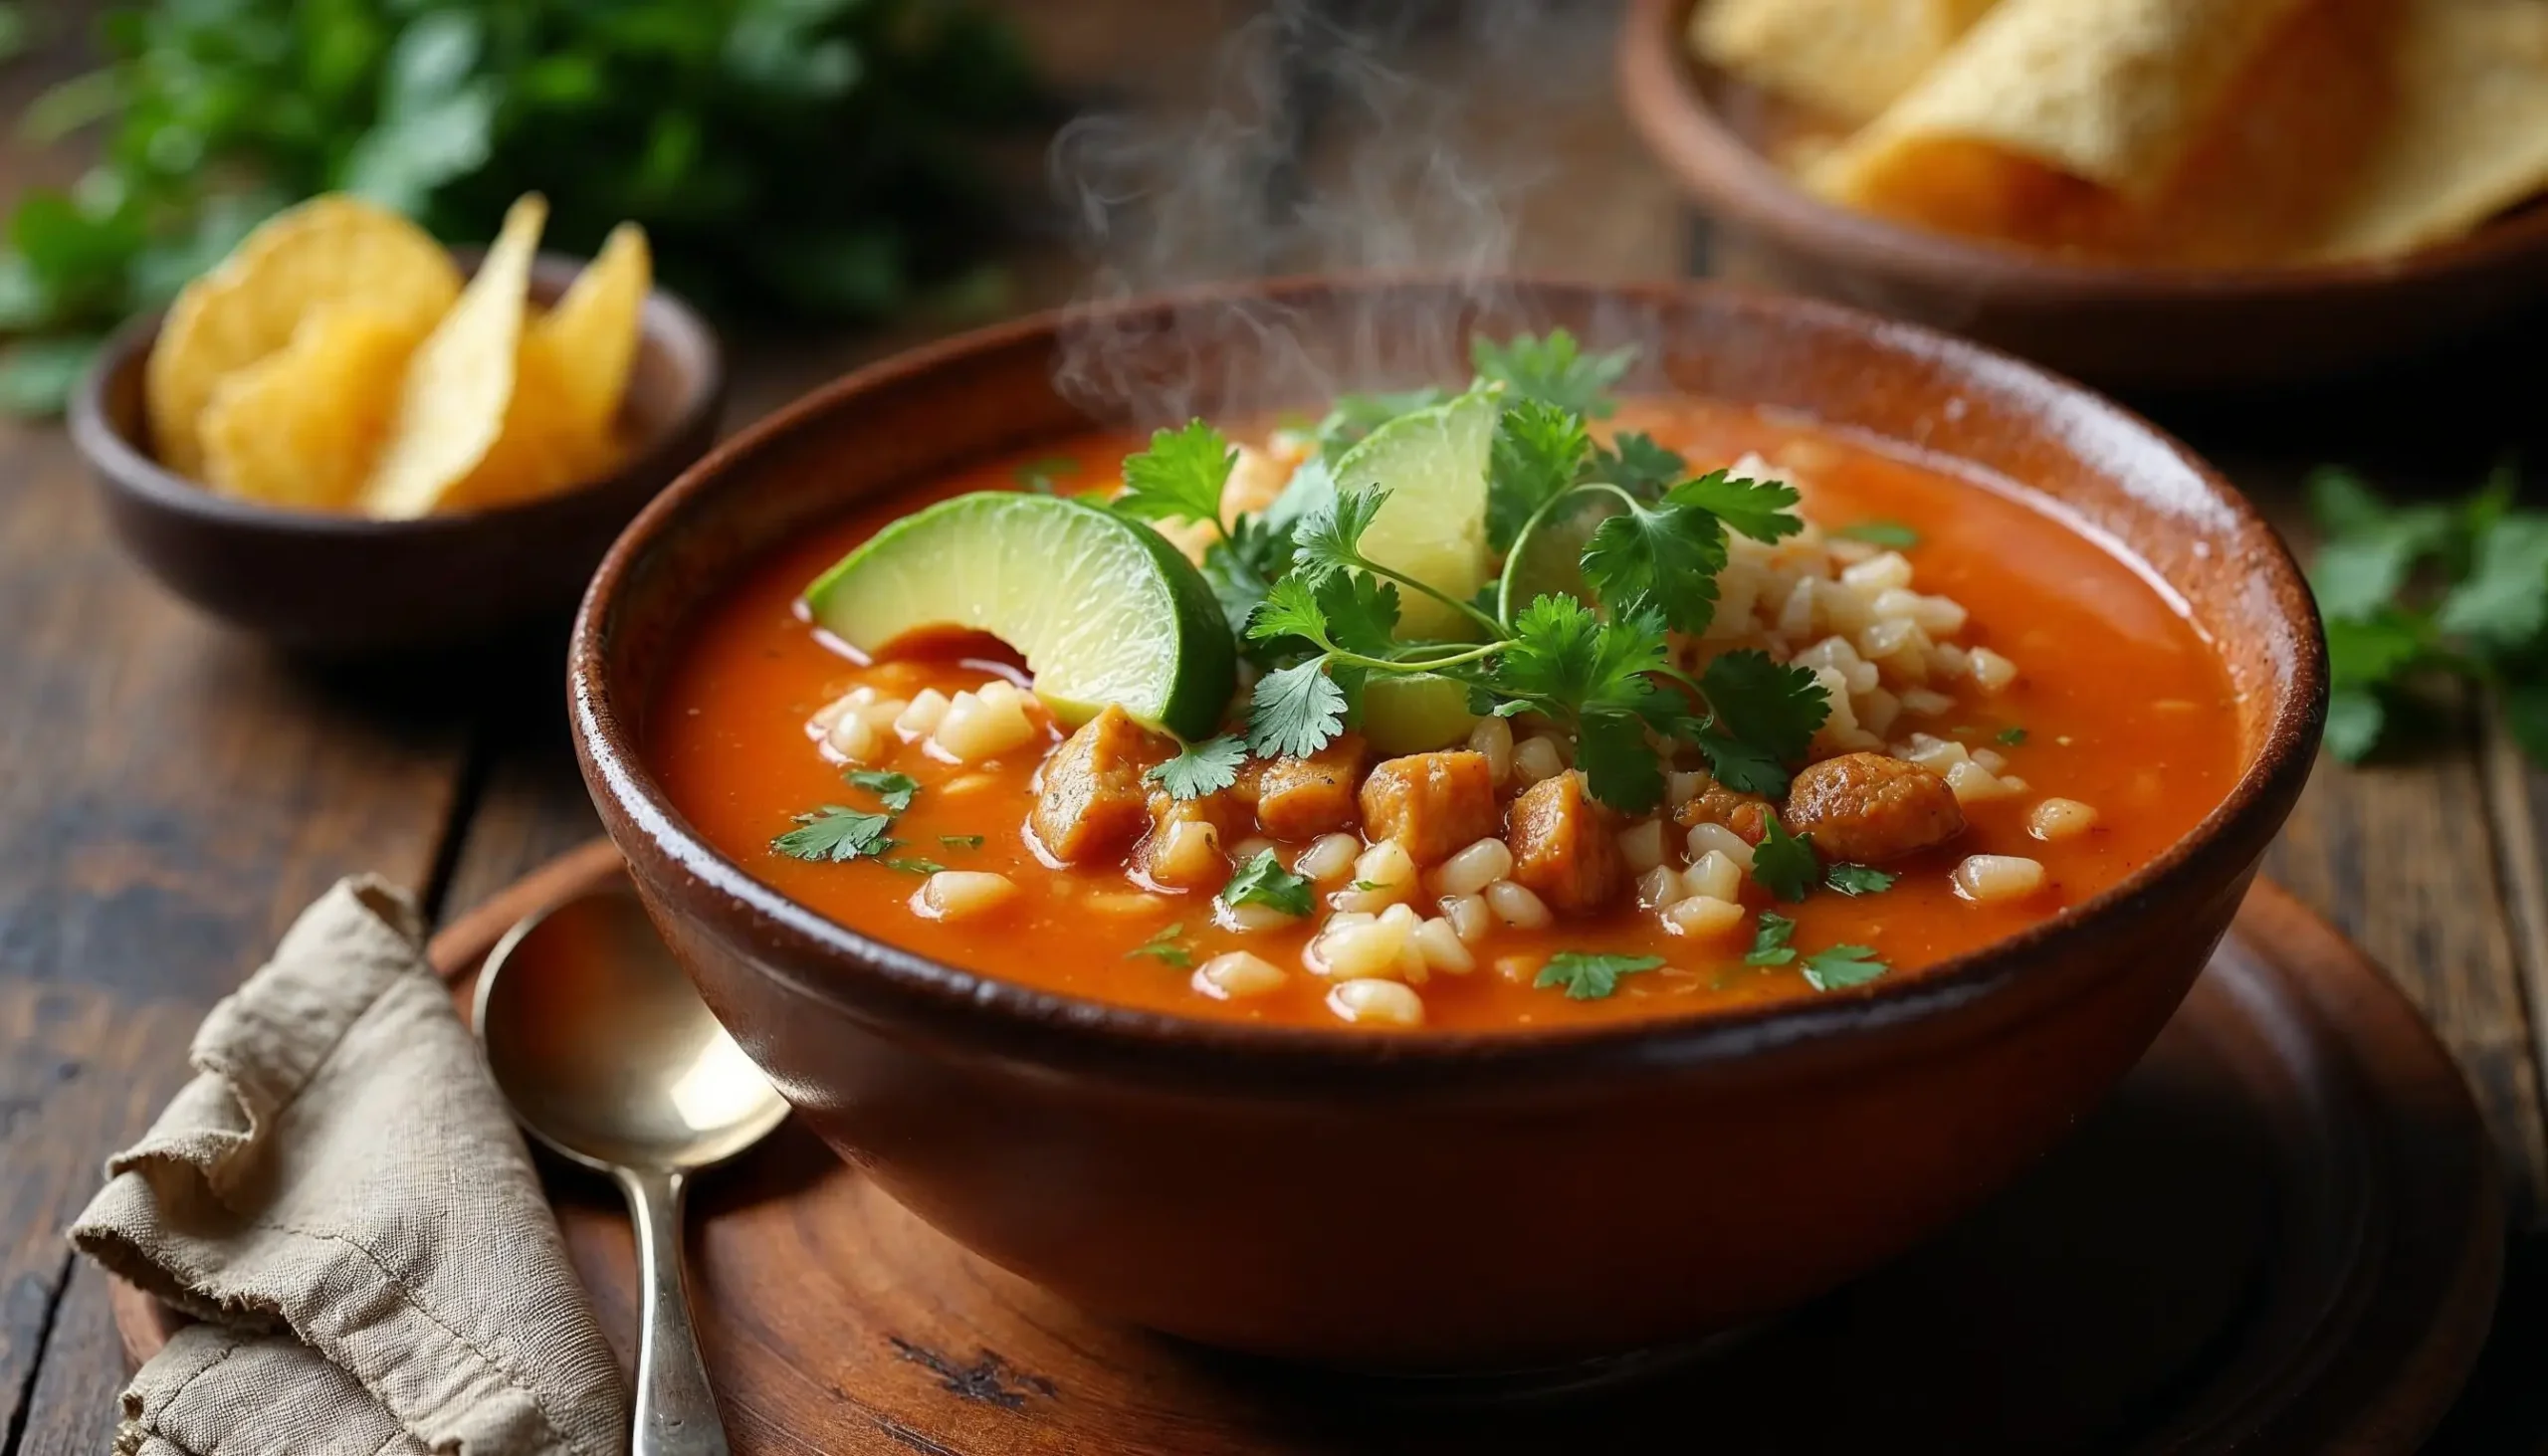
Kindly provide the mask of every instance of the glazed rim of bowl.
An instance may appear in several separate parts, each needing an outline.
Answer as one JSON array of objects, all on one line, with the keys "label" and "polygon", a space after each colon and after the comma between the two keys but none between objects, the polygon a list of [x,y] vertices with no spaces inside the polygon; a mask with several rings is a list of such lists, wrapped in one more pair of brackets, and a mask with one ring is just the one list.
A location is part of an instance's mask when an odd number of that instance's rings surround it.
[{"label": "glazed rim of bowl", "polygon": [[[134,316],[110,335],[75,389],[67,405],[67,424],[78,450],[117,484],[162,506],[227,524],[350,538],[376,538],[458,532],[533,519],[604,489],[643,465],[651,455],[698,429],[719,404],[722,352],[715,332],[685,301],[657,286],[651,290],[639,312],[639,358],[649,344],[667,342],[699,359],[700,365],[686,381],[679,407],[665,416],[610,471],[559,491],[495,507],[396,520],[267,503],[225,495],[169,469],[114,423],[106,406],[109,382],[123,368],[143,369],[165,318],[165,310]],[[543,252],[534,258],[534,280],[560,269],[581,270],[590,260]],[[464,261],[480,249],[454,250]]]},{"label": "glazed rim of bowl", "polygon": [[1809,250],[1846,255],[1852,265],[1873,273],[1918,274],[1940,288],[1976,288],[1979,274],[1993,293],[2066,298],[2099,295],[2125,300],[2261,298],[2320,295],[2332,290],[2375,289],[2408,276],[2437,277],[2485,269],[2548,249],[2548,201],[2480,225],[2463,237],[2387,259],[2228,267],[2086,262],[2026,248],[1918,228],[1831,203],[1805,189],[1734,130],[1698,84],[1699,63],[1680,41],[1693,0],[1633,0],[1634,10],[1620,28],[1618,62],[1626,110],[1658,159],[1715,212],[1786,241],[1816,235],[1828,243]]},{"label": "glazed rim of bowl", "polygon": [[[1344,1028],[1276,1026],[1148,1010],[1050,991],[938,961],[836,923],[760,881],[694,830],[646,765],[637,739],[646,705],[621,712],[607,644],[624,584],[643,577],[638,565],[695,501],[717,494],[764,448],[893,379],[927,374],[1054,334],[1064,323],[1148,316],[1197,302],[1246,296],[1274,301],[1451,284],[1438,276],[1322,276],[1200,288],[1031,315],[903,352],[835,379],[723,442],[650,503],[614,542],[587,591],[571,631],[567,677],[569,720],[589,789],[628,820],[623,855],[651,861],[749,920],[755,950],[828,966],[818,979],[768,970],[801,992],[857,1014],[863,1002],[889,998],[901,1014],[950,1029],[951,1040],[995,1042],[1037,1057],[1071,1057],[1121,1073],[1144,1065],[1259,1072],[1276,1081],[1356,1067],[1370,1078],[1464,1067],[1501,1078],[1520,1068],[1559,1072],[1628,1062],[1676,1067],[1830,1039],[1852,1031],[1926,1021],[2055,968],[2069,949],[2246,869],[2263,847],[2252,818],[2288,810],[2311,769],[2325,711],[2327,668],[2323,635],[2311,597],[2283,541],[2239,494],[2182,444],[2131,412],[2029,363],[1948,335],[1826,303],[1704,283],[1613,285],[1511,278],[1496,283],[1518,296],[1567,297],[1651,309],[1699,298],[1915,351],[1961,377],[2052,399],[2066,417],[2128,432],[2175,463],[2229,520],[2222,534],[2295,638],[2288,673],[2269,676],[2271,702],[2255,732],[2258,746],[2221,802],[2169,848],[2103,892],[2003,939],[1865,988],[1743,1007],[1529,1030],[1374,1032]],[[2127,563],[2157,576],[2136,553]]]}]

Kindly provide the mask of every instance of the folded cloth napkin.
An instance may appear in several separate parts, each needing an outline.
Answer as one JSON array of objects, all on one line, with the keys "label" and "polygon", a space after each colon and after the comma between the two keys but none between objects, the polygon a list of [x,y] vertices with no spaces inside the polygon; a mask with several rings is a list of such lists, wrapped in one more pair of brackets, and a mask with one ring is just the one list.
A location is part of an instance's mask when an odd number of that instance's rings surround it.
[{"label": "folded cloth napkin", "polygon": [[627,1449],[626,1392],[506,1107],[423,952],[413,905],[376,879],[341,881],[298,920],[266,966],[215,1007],[195,1036],[190,1060],[198,1072],[142,1141],[107,1163],[108,1181],[71,1232],[78,1249],[197,1321],[140,1368],[124,1395],[118,1456],[611,1456]]}]

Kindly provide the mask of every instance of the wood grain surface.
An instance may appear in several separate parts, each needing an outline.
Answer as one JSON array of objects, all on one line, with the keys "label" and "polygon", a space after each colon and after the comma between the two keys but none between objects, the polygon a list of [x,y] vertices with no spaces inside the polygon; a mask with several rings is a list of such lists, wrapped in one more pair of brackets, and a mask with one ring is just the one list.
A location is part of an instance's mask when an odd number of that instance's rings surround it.
[{"label": "wood grain surface", "polygon": [[[416,887],[434,910],[465,908],[593,829],[564,748],[558,687],[561,633],[532,634],[495,659],[328,673],[279,660],[184,613],[114,552],[67,443],[54,426],[0,423],[0,1455],[106,1450],[122,1369],[107,1329],[103,1281],[75,1268],[60,1233],[94,1187],[103,1155],[138,1132],[182,1076],[190,1031],[211,1000],[249,971],[291,915],[337,875],[369,868]],[[2376,957],[2440,1029],[2485,1109],[2522,1233],[2485,1362],[2432,1450],[2537,1450],[2548,1426],[2548,1255],[2536,1241],[2548,1200],[2541,1065],[2548,1048],[2548,781],[2491,732],[2471,730],[2370,769],[2324,763],[2266,868]],[[1704,235],[1630,136],[1607,92],[1609,4],[1499,4],[1486,42],[1399,20],[1377,63],[1421,98],[1484,228],[1443,252],[1401,235],[1363,262],[1491,261],[1605,279],[1667,276],[1706,267]],[[2457,355],[2297,397],[2140,402],[2298,529],[2298,479],[2320,461],[2348,461],[2406,492],[2464,492],[2507,449],[2548,466],[2548,353],[2516,336],[2473,341]],[[1039,56],[1069,98],[1147,109],[1168,136],[1212,106],[1262,101],[1257,73],[1198,61],[1251,16],[1245,0],[1164,7],[1134,0],[1041,7],[1013,0]],[[1366,99],[1315,85],[1275,86],[1280,164],[1266,170],[1266,196],[1370,197]],[[733,337],[738,425],[815,381],[954,320],[929,318],[829,339]],[[0,66],[0,117],[84,61],[84,26],[40,5],[38,47]],[[1357,259],[1334,227],[1268,228],[1248,254],[1188,261],[1269,271]],[[1032,230],[1016,245],[1011,310],[1068,299],[1087,263]],[[29,184],[76,176],[87,141],[37,151],[0,133],[0,206]]]}]

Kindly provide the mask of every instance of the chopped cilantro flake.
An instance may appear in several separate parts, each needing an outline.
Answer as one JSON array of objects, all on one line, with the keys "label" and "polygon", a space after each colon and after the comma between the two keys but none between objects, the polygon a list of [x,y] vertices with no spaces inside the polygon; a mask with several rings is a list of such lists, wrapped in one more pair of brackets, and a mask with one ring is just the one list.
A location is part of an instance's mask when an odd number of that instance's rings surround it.
[{"label": "chopped cilantro flake", "polygon": [[1577,1000],[1603,999],[1612,994],[1621,976],[1660,968],[1665,963],[1662,957],[1562,951],[1552,956],[1535,977],[1534,988],[1562,987],[1568,998]]},{"label": "chopped cilantro flake", "polygon": [[887,770],[859,769],[846,772],[843,776],[846,783],[875,792],[891,814],[899,814],[908,810],[921,788],[918,781],[903,773]]},{"label": "chopped cilantro flake", "polygon": [[1826,991],[1863,985],[1884,975],[1890,968],[1871,947],[1857,944],[1839,944],[1808,954],[1801,967],[1805,978],[1815,991]]},{"label": "chopped cilantro flake", "polygon": [[981,849],[985,843],[985,837],[979,834],[963,835],[942,834],[939,838],[941,844],[950,848],[972,849]]},{"label": "chopped cilantro flake", "polygon": [[1313,907],[1311,881],[1282,869],[1274,850],[1262,850],[1234,874],[1221,891],[1219,899],[1228,906],[1261,905],[1296,918],[1309,916]]},{"label": "chopped cilantro flake", "polygon": [[2016,746],[2024,743],[2028,736],[2028,730],[2020,726],[2010,726],[2002,728],[1996,735],[1997,741],[2005,745]]},{"label": "chopped cilantro flake", "polygon": [[1783,965],[1792,962],[1799,953],[1790,945],[1796,927],[1795,922],[1772,912],[1765,911],[1760,916],[1753,948],[1745,957],[1745,964],[1757,966]]},{"label": "chopped cilantro flake", "polygon": [[798,827],[772,839],[771,848],[780,855],[811,862],[846,863],[863,857],[882,856],[899,846],[885,834],[892,824],[892,815],[867,812],[828,804],[815,811],[793,816]]},{"label": "chopped cilantro flake", "polygon": [[1765,817],[1765,836],[1755,848],[1750,876],[1784,902],[1802,902],[1818,878],[1819,866],[1810,844],[1810,835],[1791,836],[1775,814]]},{"label": "chopped cilantro flake", "polygon": [[1245,741],[1235,735],[1222,735],[1184,746],[1178,754],[1145,772],[1145,781],[1161,784],[1176,800],[1196,799],[1231,787],[1247,757]]},{"label": "chopped cilantro flake", "polygon": [[1891,888],[1898,879],[1896,875],[1867,866],[1850,863],[1838,863],[1829,867],[1824,880],[1825,886],[1838,893],[1852,897],[1881,893]]},{"label": "chopped cilantro flake", "polygon": [[938,862],[920,857],[899,857],[880,861],[886,868],[916,876],[928,876],[944,872],[948,867]]},{"label": "chopped cilantro flake", "polygon": [[1921,537],[1914,528],[1897,520],[1877,519],[1857,522],[1832,529],[1827,534],[1899,550],[1912,548],[1920,543]]},{"label": "chopped cilantro flake", "polygon": [[1125,958],[1150,957],[1175,968],[1191,968],[1193,955],[1178,940],[1182,928],[1181,923],[1171,923],[1164,927],[1147,941],[1127,952]]}]

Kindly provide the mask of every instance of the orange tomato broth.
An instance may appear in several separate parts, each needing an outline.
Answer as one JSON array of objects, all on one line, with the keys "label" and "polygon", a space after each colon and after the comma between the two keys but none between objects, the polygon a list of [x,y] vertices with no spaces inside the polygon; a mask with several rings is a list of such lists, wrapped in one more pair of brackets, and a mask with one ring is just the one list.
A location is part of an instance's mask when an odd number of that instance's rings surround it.
[{"label": "orange tomato broth", "polygon": [[[2236,774],[2235,706],[2226,671],[2193,624],[2128,563],[2020,499],[1872,443],[1726,405],[1630,403],[1619,423],[1648,430],[1703,469],[1753,450],[1794,473],[1807,518],[1831,528],[1878,518],[1913,525],[1914,589],[1959,600],[1972,615],[1958,642],[1995,647],[2019,665],[2019,680],[1993,699],[1964,684],[1959,711],[1928,729],[2002,752],[2027,791],[1968,807],[1969,829],[1951,844],[1887,866],[1901,877],[1889,892],[1855,899],[1819,889],[1801,905],[1780,905],[1746,877],[1745,906],[1792,916],[1802,952],[1847,942],[1872,946],[1898,978],[2025,928],[2108,888],[2182,837],[2225,796]],[[707,840],[773,888],[847,927],[948,963],[1067,995],[1194,1016],[1343,1028],[1324,1000],[1332,984],[1300,966],[1320,914],[1284,931],[1245,935],[1214,926],[1209,892],[1140,897],[1117,864],[1048,868],[1023,831],[1036,764],[1061,732],[1004,761],[964,768],[904,745],[886,764],[924,785],[893,831],[907,855],[1009,875],[1025,892],[986,920],[926,921],[908,907],[921,879],[872,862],[802,863],[768,849],[796,814],[830,802],[877,808],[820,754],[805,726],[815,710],[864,682],[905,698],[930,685],[947,694],[1021,670],[982,658],[913,657],[861,666],[806,624],[797,597],[826,566],[895,518],[963,491],[1016,488],[1021,462],[1055,456],[1049,446],[881,501],[769,555],[704,610],[649,720],[648,752],[674,803]],[[1675,937],[1629,899],[1601,916],[1528,932],[1497,924],[1467,976],[1434,975],[1421,989],[1428,1029],[1508,1029],[1681,1013],[1814,995],[1798,968],[1745,965],[1755,921],[1721,944]],[[1287,984],[1268,995],[1224,1002],[1193,990],[1187,969],[1134,951],[1173,925],[1194,965],[1226,949],[1249,949],[1287,970]],[[1663,955],[1665,968],[1622,977],[1610,998],[1579,1001],[1529,983],[1537,964],[1559,949]],[[2023,904],[1987,906],[1960,899],[1949,874],[1967,854],[2024,855],[2045,865],[2047,884]],[[2094,832],[2052,844],[2028,836],[2027,810],[2051,794],[2083,801],[2100,812]],[[1106,484],[1140,439],[1113,434],[1085,437],[1060,452],[1079,463],[1063,490]],[[983,836],[978,850],[943,843],[941,836]],[[2017,746],[1996,738],[2009,726],[2027,730]]]}]

